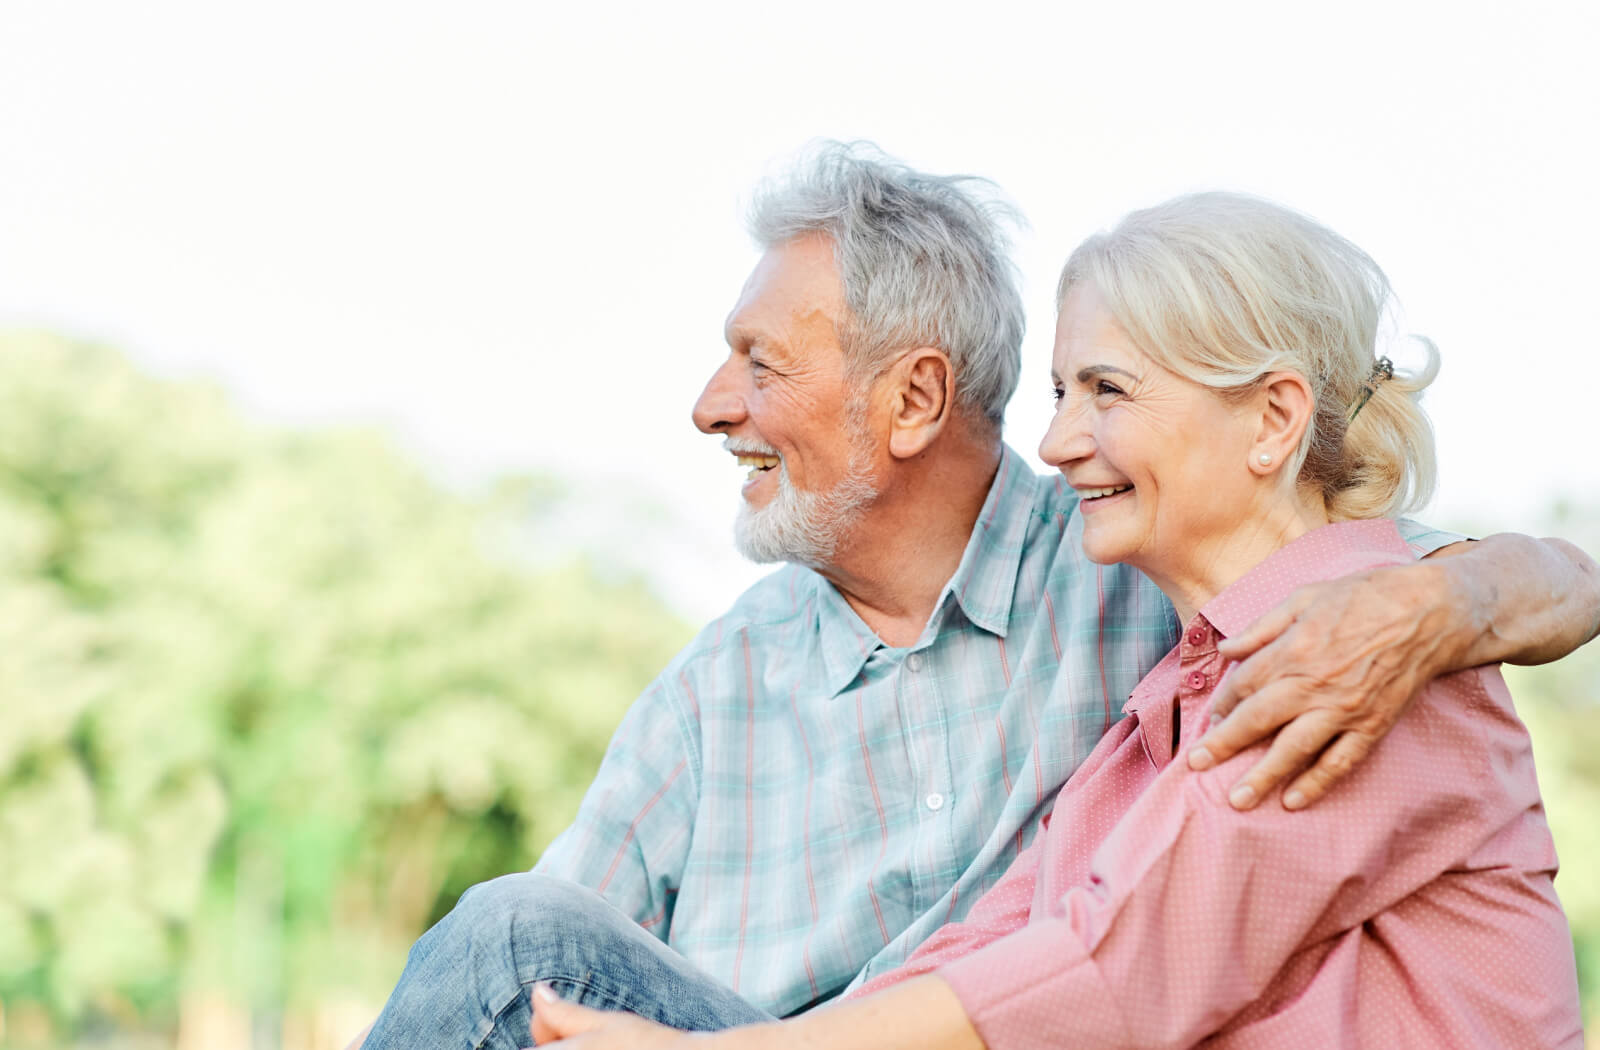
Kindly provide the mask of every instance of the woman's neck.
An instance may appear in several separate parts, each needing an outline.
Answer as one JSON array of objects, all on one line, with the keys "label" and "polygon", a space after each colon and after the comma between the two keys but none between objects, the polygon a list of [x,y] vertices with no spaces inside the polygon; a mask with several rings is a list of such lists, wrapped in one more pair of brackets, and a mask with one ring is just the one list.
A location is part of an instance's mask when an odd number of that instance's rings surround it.
[{"label": "woman's neck", "polygon": [[1300,493],[1292,497],[1281,497],[1242,516],[1234,526],[1175,545],[1170,557],[1157,564],[1137,565],[1162,590],[1177,611],[1180,623],[1188,623],[1202,607],[1272,554],[1303,535],[1330,522],[1321,495]]}]

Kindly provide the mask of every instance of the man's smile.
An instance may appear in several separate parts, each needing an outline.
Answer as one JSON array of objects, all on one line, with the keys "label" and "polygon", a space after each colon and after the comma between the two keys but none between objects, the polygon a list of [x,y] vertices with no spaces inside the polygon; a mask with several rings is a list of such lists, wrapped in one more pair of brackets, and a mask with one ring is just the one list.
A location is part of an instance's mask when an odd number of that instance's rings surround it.
[{"label": "man's smile", "polygon": [[747,480],[754,480],[759,474],[777,467],[781,461],[776,455],[750,454],[738,454],[736,458],[739,466],[751,468],[747,476]]}]

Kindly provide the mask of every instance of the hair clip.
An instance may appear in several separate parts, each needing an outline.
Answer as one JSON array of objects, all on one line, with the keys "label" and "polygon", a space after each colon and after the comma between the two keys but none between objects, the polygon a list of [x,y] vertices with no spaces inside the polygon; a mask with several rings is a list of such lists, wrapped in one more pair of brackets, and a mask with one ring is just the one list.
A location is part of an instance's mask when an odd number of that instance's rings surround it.
[{"label": "hair clip", "polygon": [[1392,361],[1385,356],[1377,359],[1366,381],[1363,385],[1361,395],[1350,410],[1347,419],[1347,424],[1353,420],[1376,391],[1377,387],[1384,381],[1392,379],[1394,373]]}]

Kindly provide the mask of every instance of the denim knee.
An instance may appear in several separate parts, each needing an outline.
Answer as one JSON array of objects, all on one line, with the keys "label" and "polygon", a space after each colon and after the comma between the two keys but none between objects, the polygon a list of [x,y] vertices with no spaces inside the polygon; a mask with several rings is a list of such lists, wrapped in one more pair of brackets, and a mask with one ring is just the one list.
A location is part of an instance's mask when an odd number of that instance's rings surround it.
[{"label": "denim knee", "polygon": [[501,877],[468,889],[451,912],[415,944],[405,970],[368,1044],[377,1050],[403,1046],[517,1047],[526,1045],[529,1018],[528,985],[539,980],[549,981],[559,994],[605,1009],[625,1009],[680,1029],[709,1029],[770,1018],[702,973],[590,889],[530,871]]},{"label": "denim knee", "polygon": [[570,977],[572,968],[586,969],[594,953],[605,954],[606,943],[639,936],[632,922],[591,889],[532,871],[503,876],[475,886],[465,892],[453,910],[412,949],[430,955],[442,951],[457,958],[494,959],[499,968],[510,970],[518,982],[525,984],[541,979]]}]

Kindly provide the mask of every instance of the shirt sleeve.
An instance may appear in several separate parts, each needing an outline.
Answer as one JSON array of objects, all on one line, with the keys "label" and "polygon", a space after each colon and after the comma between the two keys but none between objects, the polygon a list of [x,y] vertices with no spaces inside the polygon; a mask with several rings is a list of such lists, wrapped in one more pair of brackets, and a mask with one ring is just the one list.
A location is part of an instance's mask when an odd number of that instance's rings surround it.
[{"label": "shirt sleeve", "polygon": [[1445,530],[1436,529],[1410,519],[1396,519],[1396,526],[1401,536],[1416,557],[1421,558],[1452,544],[1470,539],[1466,536]]},{"label": "shirt sleeve", "polygon": [[1411,713],[1334,793],[1306,811],[1290,812],[1271,802],[1241,814],[1226,804],[1225,791],[1265,750],[1257,747],[1206,773],[1192,773],[1182,761],[1172,761],[1120,820],[1091,861],[1090,878],[1041,903],[1032,923],[940,968],[990,1050],[1193,1046],[1262,994],[1292,954],[1376,916],[1470,854],[1490,829],[1511,819],[1490,809],[1516,803],[1511,793],[1486,789],[1487,778],[1498,774],[1472,712],[1487,700],[1475,672],[1464,672],[1429,686]]},{"label": "shirt sleeve", "polygon": [[533,870],[589,886],[663,941],[670,930],[673,906],[685,865],[698,798],[698,735],[693,733],[678,697],[665,675],[650,686],[627,713],[611,741],[595,779],[585,795],[573,824],[550,844]]}]

